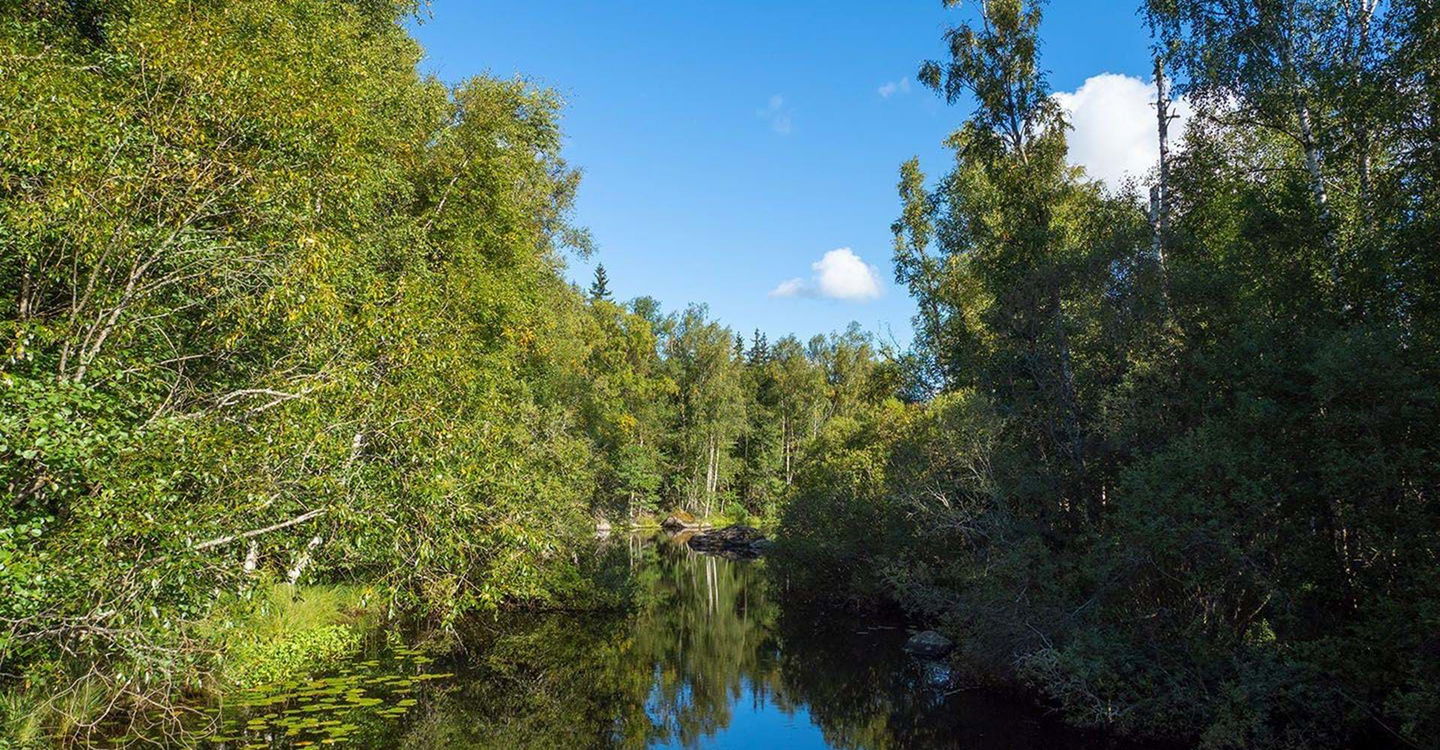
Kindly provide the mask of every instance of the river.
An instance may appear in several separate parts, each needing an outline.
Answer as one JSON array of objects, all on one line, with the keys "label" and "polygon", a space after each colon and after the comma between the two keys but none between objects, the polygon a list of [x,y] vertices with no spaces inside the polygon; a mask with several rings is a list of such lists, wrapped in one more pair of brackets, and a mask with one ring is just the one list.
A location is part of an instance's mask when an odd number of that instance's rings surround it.
[{"label": "river", "polygon": [[1060,749],[1109,746],[1102,737],[1068,730],[1024,697],[975,687],[941,663],[914,659],[901,649],[908,633],[901,623],[854,620],[787,603],[776,591],[763,561],[735,561],[698,554],[670,540],[619,537],[596,550],[634,579],[637,604],[627,612],[604,614],[518,614],[464,624],[459,638],[430,649],[380,645],[332,675],[247,694],[213,710],[223,728],[201,743],[217,748],[292,748],[342,745],[367,748],[879,748]]}]

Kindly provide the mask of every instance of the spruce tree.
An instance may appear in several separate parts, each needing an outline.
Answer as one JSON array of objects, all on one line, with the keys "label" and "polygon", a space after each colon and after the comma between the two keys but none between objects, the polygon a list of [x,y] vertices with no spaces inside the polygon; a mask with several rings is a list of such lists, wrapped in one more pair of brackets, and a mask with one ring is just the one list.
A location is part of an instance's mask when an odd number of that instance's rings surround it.
[{"label": "spruce tree", "polygon": [[749,354],[750,364],[758,366],[766,363],[769,358],[769,350],[767,337],[758,328],[754,330],[751,348]]},{"label": "spruce tree", "polygon": [[611,299],[611,293],[608,287],[608,275],[602,263],[596,267],[593,281],[590,287],[589,293],[592,300],[595,301],[603,300],[608,301]]}]

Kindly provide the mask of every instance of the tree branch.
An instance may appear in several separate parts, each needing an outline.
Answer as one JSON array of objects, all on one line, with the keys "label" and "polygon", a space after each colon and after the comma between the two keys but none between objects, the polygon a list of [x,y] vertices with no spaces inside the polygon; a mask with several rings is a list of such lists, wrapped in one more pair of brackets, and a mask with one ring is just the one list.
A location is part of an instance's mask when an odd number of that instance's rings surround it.
[{"label": "tree branch", "polygon": [[213,539],[194,545],[193,549],[197,551],[222,545],[234,541],[252,537],[294,526],[305,522],[325,513],[327,509],[319,509],[310,511],[290,520],[259,529],[244,532],[239,534]]}]

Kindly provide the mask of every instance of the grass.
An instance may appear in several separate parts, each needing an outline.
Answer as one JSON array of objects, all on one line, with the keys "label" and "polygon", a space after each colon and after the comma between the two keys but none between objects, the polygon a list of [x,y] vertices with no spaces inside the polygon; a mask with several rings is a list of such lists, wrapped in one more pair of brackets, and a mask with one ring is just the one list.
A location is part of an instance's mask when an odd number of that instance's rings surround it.
[{"label": "grass", "polygon": [[234,637],[266,640],[324,626],[355,623],[369,617],[371,608],[379,601],[379,593],[369,586],[336,585],[294,586],[280,582],[260,591],[250,600],[226,613],[231,616],[216,630],[221,646],[229,645]]},{"label": "grass", "polygon": [[[381,625],[376,610],[385,601],[375,588],[349,585],[295,587],[287,584],[263,585],[250,596],[221,605],[211,615],[194,626],[193,633],[208,651],[219,653],[210,679],[195,687],[206,691],[223,692],[305,677],[348,660],[361,650],[366,636]],[[0,750],[26,750],[79,744],[86,746],[107,714],[113,719],[116,706],[131,703],[124,680],[108,679],[91,671],[86,677],[67,679],[61,676],[29,686],[17,682],[0,695]],[[91,664],[54,662],[51,666],[56,675],[88,673]],[[69,687],[56,692],[53,685],[69,683]]]},{"label": "grass", "polygon": [[359,651],[365,634],[378,625],[372,610],[379,597],[370,587],[344,585],[295,587],[288,584],[274,584],[214,626],[213,637],[221,647],[222,659],[219,672],[221,688],[248,687],[300,677],[334,664]]},{"label": "grass", "polygon": [[44,702],[28,692],[16,691],[0,694],[0,747],[8,747],[12,745],[17,748],[37,747],[45,735],[45,713],[42,706]]},{"label": "grass", "polygon": [[76,682],[62,692],[42,694],[33,689],[20,689],[0,694],[0,748],[39,748],[52,746],[52,737],[87,737],[104,715],[115,695],[112,687],[96,678],[85,678]]}]

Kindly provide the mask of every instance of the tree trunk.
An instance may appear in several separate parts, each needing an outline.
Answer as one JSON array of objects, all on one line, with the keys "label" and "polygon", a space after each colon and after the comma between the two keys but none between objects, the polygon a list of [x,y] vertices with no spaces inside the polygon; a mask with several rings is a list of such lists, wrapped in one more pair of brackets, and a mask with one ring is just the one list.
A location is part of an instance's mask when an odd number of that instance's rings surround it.
[{"label": "tree trunk", "polygon": [[22,273],[21,280],[20,293],[18,303],[18,318],[22,323],[28,320],[30,316],[30,299],[32,284],[32,275],[27,263],[26,269]]},{"label": "tree trunk", "polygon": [[1305,167],[1309,177],[1310,189],[1322,229],[1324,243],[1330,257],[1330,269],[1331,281],[1337,291],[1340,283],[1340,259],[1335,235],[1333,219],[1323,178],[1323,157],[1316,139],[1310,108],[1307,99],[1302,92],[1295,96],[1296,111],[1305,160]]},{"label": "tree trunk", "polygon": [[1157,54],[1154,61],[1154,72],[1157,97],[1156,102],[1158,149],[1158,171],[1156,184],[1151,189],[1152,253],[1157,263],[1160,276],[1162,295],[1167,307],[1169,303],[1169,282],[1165,251],[1165,240],[1168,234],[1169,224],[1168,170],[1169,166],[1168,141],[1169,123],[1173,116],[1169,113],[1167,84],[1162,56]]},{"label": "tree trunk", "polygon": [[783,468],[786,485],[791,486],[793,479],[791,469],[791,455],[793,448],[793,429],[788,417],[782,417],[782,448]]},{"label": "tree trunk", "polygon": [[299,580],[301,576],[310,563],[312,553],[322,542],[322,537],[316,536],[311,539],[302,553],[298,557],[295,565],[289,572],[287,577],[288,581],[291,585],[295,585]]}]

